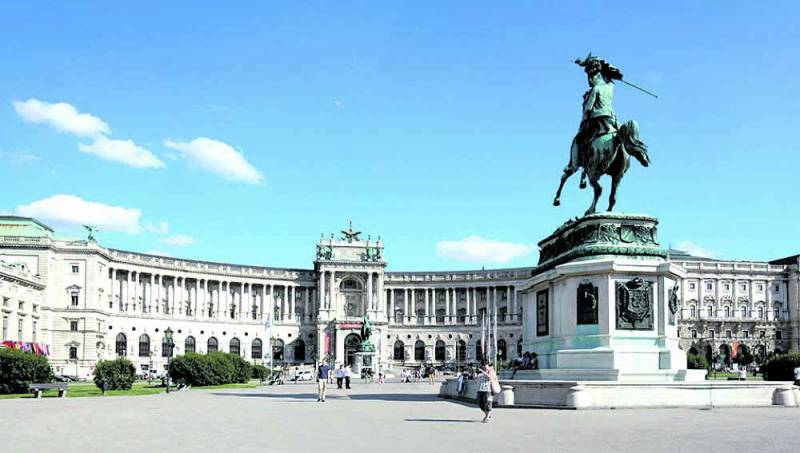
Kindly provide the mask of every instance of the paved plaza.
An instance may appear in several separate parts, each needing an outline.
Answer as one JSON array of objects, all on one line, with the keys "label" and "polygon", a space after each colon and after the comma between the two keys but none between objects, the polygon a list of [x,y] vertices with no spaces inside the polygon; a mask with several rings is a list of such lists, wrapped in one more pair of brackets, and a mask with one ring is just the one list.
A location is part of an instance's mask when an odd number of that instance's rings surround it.
[{"label": "paved plaza", "polygon": [[65,451],[70,452],[220,451],[239,452],[360,451],[402,452],[437,451],[457,452],[574,451],[611,452],[677,452],[711,448],[717,451],[792,451],[800,441],[798,409],[772,408],[695,410],[681,409],[587,411],[498,409],[491,424],[480,424],[481,414],[474,406],[440,399],[435,395],[439,385],[390,383],[365,385],[357,382],[350,391],[332,389],[326,403],[317,403],[314,384],[301,384],[238,390],[199,390],[150,396],[60,399],[21,399],[0,401],[2,451],[15,452]]}]

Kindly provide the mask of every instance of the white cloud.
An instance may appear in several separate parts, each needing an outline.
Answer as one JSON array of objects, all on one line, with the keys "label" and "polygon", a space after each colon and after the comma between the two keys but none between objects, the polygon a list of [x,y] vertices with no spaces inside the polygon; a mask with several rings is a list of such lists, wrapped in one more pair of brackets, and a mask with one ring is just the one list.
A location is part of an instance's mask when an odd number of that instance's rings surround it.
[{"label": "white cloud", "polygon": [[138,146],[132,140],[116,140],[101,136],[96,139],[92,144],[88,145],[81,143],[77,146],[83,152],[96,155],[104,159],[120,162],[136,168],[161,168],[165,166],[163,162],[156,157],[153,153],[146,149]]},{"label": "white cloud", "polygon": [[690,241],[682,241],[677,244],[675,248],[678,250],[684,251],[694,256],[708,258],[713,258],[719,255],[718,253],[700,246]]},{"label": "white cloud", "polygon": [[526,255],[532,251],[533,247],[528,245],[482,238],[478,236],[471,236],[459,241],[442,241],[438,242],[436,247],[438,256],[464,261],[475,262],[491,262],[502,263]]},{"label": "white cloud", "polygon": [[195,242],[195,238],[190,236],[186,235],[177,234],[163,239],[159,242],[170,245],[179,247],[191,245]]},{"label": "white cloud", "polygon": [[87,224],[97,226],[101,231],[120,232],[135,234],[141,230],[139,224],[142,210],[108,205],[102,203],[87,201],[77,196],[66,194],[58,194],[47,198],[35,201],[29,204],[16,207],[14,211],[17,215],[32,217],[56,228],[72,228]]},{"label": "white cloud", "polygon": [[168,257],[171,257],[172,255],[170,253],[157,250],[147,250],[149,251],[145,252],[146,254],[153,255]]},{"label": "white cloud", "polygon": [[165,146],[180,151],[185,158],[192,164],[200,168],[220,175],[225,179],[253,184],[260,184],[263,180],[263,174],[246,161],[242,154],[226,143],[204,137],[200,137],[188,142],[180,142],[169,140],[165,141]]},{"label": "white cloud", "polygon": [[6,161],[11,162],[17,164],[24,164],[42,160],[41,157],[35,155],[27,152],[19,151],[6,151],[0,150],[0,161]]},{"label": "white cloud", "polygon": [[83,137],[98,137],[103,134],[110,134],[109,125],[101,119],[90,114],[80,112],[69,103],[50,103],[32,98],[26,101],[13,101],[13,105],[18,115],[27,122],[47,124],[60,131]]},{"label": "white cloud", "polygon": [[145,230],[150,233],[161,234],[167,234],[169,231],[169,226],[167,222],[162,221],[156,224],[149,222],[145,224]]}]

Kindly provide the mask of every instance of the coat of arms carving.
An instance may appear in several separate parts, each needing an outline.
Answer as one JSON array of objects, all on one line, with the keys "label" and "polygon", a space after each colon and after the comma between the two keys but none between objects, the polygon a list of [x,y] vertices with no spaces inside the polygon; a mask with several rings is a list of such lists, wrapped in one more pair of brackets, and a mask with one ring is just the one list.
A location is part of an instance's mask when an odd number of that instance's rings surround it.
[{"label": "coat of arms carving", "polygon": [[617,304],[617,319],[616,328],[624,330],[653,330],[653,297],[652,282],[646,281],[638,277],[636,277],[631,280],[626,282],[616,282]]},{"label": "coat of arms carving", "polygon": [[675,325],[675,316],[678,310],[679,302],[678,296],[679,286],[676,282],[672,289],[670,289],[668,302],[669,314],[668,319],[669,325]]}]

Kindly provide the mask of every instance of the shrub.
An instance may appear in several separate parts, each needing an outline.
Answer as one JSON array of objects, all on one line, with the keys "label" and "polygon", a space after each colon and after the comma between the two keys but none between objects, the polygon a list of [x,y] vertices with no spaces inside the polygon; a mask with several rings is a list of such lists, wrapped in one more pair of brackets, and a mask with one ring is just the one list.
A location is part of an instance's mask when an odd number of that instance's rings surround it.
[{"label": "shrub", "polygon": [[687,356],[687,369],[705,369],[707,370],[711,368],[707,360],[704,356],[688,353]]},{"label": "shrub", "polygon": [[232,383],[246,383],[253,373],[251,365],[238,355],[219,352],[214,352],[206,354],[188,353],[173,359],[170,366],[170,375],[174,382],[182,381],[193,386],[201,386],[220,385]]},{"label": "shrub", "polygon": [[133,364],[127,358],[122,357],[112,360],[104,360],[98,362],[94,371],[94,382],[97,387],[104,390],[129,390],[136,378],[136,370]]},{"label": "shrub", "polygon": [[800,365],[800,353],[789,353],[772,357],[767,363],[765,367],[765,380],[774,381],[794,381],[794,368]]},{"label": "shrub", "polygon": [[251,378],[255,379],[264,380],[269,377],[269,369],[263,365],[258,364],[252,366]]},{"label": "shrub", "polygon": [[53,377],[52,369],[48,363],[46,357],[11,349],[0,349],[0,394],[7,393],[24,393],[28,392],[27,384],[32,383],[46,383],[51,381]]}]

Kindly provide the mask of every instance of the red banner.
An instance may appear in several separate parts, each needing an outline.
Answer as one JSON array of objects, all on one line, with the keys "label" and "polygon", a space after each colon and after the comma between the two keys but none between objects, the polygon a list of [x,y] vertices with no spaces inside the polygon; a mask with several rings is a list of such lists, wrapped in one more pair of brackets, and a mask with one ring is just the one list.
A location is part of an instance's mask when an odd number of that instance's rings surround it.
[{"label": "red banner", "polygon": [[337,329],[361,329],[362,325],[362,323],[342,323],[336,325]]}]

